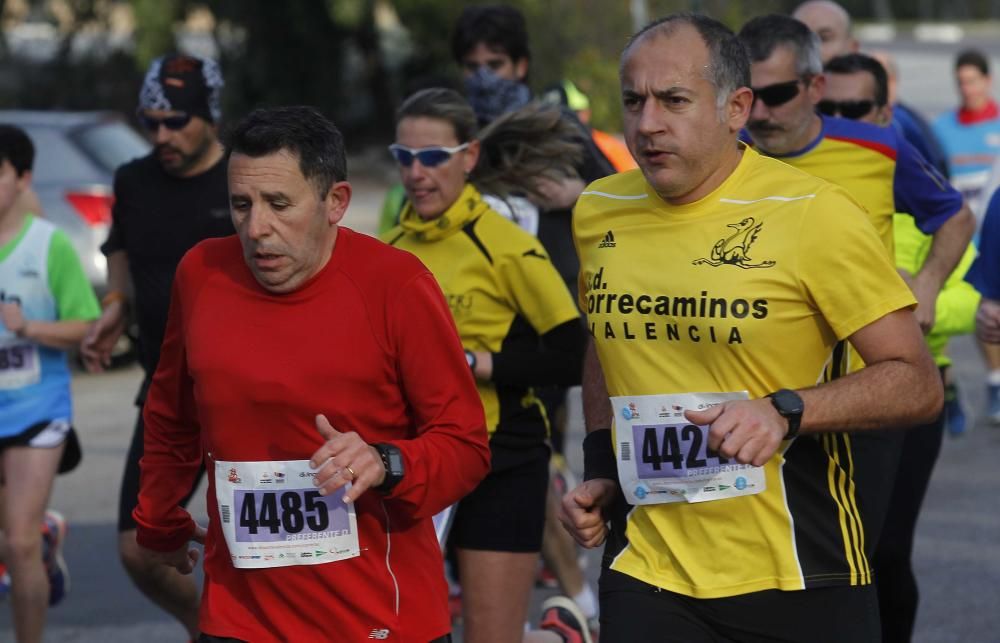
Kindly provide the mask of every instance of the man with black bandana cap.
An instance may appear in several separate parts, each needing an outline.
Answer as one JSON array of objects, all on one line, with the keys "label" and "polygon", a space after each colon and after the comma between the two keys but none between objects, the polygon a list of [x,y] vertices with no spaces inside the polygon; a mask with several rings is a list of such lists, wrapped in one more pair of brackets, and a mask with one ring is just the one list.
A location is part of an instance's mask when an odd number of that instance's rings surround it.
[{"label": "man with black bandana cap", "polygon": [[203,239],[234,234],[229,212],[226,166],[218,136],[222,74],[214,60],[182,55],[166,55],[151,63],[139,95],[138,119],[155,146],[151,154],[122,166],[115,174],[113,224],[102,250],[108,258],[108,293],[102,301],[103,313],[80,347],[84,362],[91,371],[99,371],[110,364],[110,350],[123,333],[130,306],[139,329],[139,358],[146,375],[135,404],[141,408],[126,462],[119,507],[119,550],[124,566],[140,591],[182,623],[193,639],[197,636],[198,590],[192,578],[149,563],[139,555],[132,512],[136,505],[139,483],[139,462],[143,452],[143,429],[141,409],[151,377],[156,369],[165,328],[175,270],[184,253]]}]

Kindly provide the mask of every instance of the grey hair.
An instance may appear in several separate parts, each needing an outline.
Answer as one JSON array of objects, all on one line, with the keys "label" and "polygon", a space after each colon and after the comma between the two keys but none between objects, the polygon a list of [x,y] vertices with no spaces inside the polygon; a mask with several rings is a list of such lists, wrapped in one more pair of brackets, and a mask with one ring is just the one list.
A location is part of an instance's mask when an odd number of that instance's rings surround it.
[{"label": "grey hair", "polygon": [[745,50],[731,30],[721,23],[704,15],[686,12],[680,12],[656,20],[648,24],[631,37],[624,48],[621,59],[623,64],[633,46],[652,32],[669,35],[680,25],[689,25],[699,33],[709,52],[709,65],[703,76],[716,88],[716,104],[721,116],[721,112],[732,92],[742,87],[750,87],[750,67]]},{"label": "grey hair", "polygon": [[789,48],[794,55],[796,74],[801,77],[819,75],[823,70],[819,37],[803,23],[789,16],[777,14],[771,14],[754,18],[745,24],[739,32],[739,37],[746,49],[751,62],[758,62],[768,59],[777,47],[782,46]]}]

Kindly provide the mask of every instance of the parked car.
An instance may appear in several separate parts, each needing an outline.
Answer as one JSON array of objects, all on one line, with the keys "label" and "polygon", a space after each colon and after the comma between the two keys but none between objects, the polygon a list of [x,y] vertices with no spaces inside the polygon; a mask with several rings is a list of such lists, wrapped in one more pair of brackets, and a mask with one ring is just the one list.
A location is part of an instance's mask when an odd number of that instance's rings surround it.
[{"label": "parked car", "polygon": [[42,215],[67,233],[79,255],[89,279],[100,295],[106,290],[106,262],[99,248],[107,237],[111,216],[113,174],[119,165],[149,152],[150,144],[119,115],[113,112],[0,111],[0,122],[16,125],[25,130],[37,148],[33,176],[33,185],[42,207]]},{"label": "parked car", "polygon": [[[113,172],[123,163],[147,154],[151,147],[147,140],[129,126],[121,115],[113,112],[89,112],[0,110],[0,122],[19,126],[27,132],[34,144],[36,153],[33,174],[33,186],[41,205],[42,215],[66,232],[80,257],[83,267],[98,296],[103,296],[107,288],[107,264],[100,247],[107,237],[111,221]],[[131,346],[124,345],[118,353],[131,353]]]}]

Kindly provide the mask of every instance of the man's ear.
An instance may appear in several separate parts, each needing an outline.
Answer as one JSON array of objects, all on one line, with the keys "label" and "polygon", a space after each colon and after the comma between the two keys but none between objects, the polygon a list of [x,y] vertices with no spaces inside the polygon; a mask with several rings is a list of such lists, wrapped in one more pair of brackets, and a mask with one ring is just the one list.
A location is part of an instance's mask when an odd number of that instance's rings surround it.
[{"label": "man's ear", "polygon": [[723,115],[731,131],[737,132],[743,129],[749,118],[753,103],[753,94],[751,89],[747,87],[740,87],[731,93],[724,108],[726,110]]},{"label": "man's ear", "polygon": [[811,103],[815,106],[822,100],[825,92],[826,78],[824,74],[821,73],[814,76],[810,79],[806,88]]},{"label": "man's ear", "polygon": [[524,82],[528,72],[529,64],[529,59],[525,57],[513,62],[515,76],[519,82]]},{"label": "man's ear", "polygon": [[325,205],[328,223],[331,225],[336,225],[341,221],[347,210],[352,196],[352,187],[350,183],[346,181],[340,181],[333,184],[328,191],[324,201]]}]

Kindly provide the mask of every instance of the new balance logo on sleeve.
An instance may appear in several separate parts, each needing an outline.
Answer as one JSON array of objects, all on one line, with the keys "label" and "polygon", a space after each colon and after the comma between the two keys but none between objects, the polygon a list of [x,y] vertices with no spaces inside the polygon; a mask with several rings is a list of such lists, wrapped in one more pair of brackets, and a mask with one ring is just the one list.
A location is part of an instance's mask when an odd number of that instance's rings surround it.
[{"label": "new balance logo on sleeve", "polygon": [[615,247],[616,244],[613,233],[610,229],[606,234],[603,239],[598,246],[600,248],[604,248]]}]

